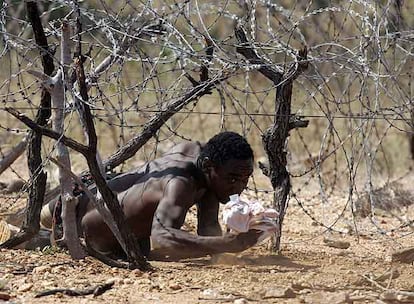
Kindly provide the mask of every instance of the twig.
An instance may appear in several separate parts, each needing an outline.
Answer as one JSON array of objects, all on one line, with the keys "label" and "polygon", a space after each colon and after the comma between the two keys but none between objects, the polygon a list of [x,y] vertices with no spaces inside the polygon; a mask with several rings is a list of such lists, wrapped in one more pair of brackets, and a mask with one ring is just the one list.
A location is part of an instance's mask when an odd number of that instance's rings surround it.
[{"label": "twig", "polygon": [[0,161],[0,175],[9,167],[10,167],[17,158],[23,154],[26,149],[28,136],[26,136],[20,141],[21,142],[17,145],[6,154]]},{"label": "twig", "polygon": [[365,275],[361,275],[363,278],[371,283],[375,286],[383,291],[390,292],[399,295],[412,298],[414,299],[414,292],[409,291],[405,291],[393,289],[390,289],[383,286],[374,280]]},{"label": "twig", "polygon": [[25,124],[35,132],[40,134],[62,142],[67,146],[76,151],[84,155],[88,152],[88,147],[81,144],[72,139],[65,136],[46,127],[40,125],[35,122],[25,115],[16,110],[12,108],[7,107],[5,110]]},{"label": "twig", "polygon": [[100,253],[94,249],[85,242],[84,246],[89,255],[90,255],[105,264],[109,266],[119,268],[126,269],[130,269],[130,263],[119,261],[114,260],[105,255]]},{"label": "twig", "polygon": [[39,298],[45,296],[53,295],[58,293],[62,293],[69,296],[82,296],[86,295],[93,294],[94,298],[102,294],[113,287],[114,283],[115,282],[109,282],[107,283],[106,283],[91,287],[83,290],[73,289],[60,288],[56,289],[48,290],[41,292],[35,295],[35,298]]}]

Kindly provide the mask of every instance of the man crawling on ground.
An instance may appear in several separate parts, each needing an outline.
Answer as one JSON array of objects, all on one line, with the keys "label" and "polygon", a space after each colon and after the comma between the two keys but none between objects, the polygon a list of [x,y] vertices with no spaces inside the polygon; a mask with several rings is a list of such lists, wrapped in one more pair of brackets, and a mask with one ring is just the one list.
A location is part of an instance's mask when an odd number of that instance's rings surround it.
[{"label": "man crawling on ground", "polygon": [[[122,174],[109,181],[108,185],[117,195],[128,224],[138,239],[142,253],[150,259],[159,259],[167,257],[171,259],[198,257],[227,252],[240,252],[254,245],[262,233],[254,230],[238,234],[223,234],[218,221],[219,203],[227,203],[231,194],[239,194],[244,190],[253,171],[253,151],[245,139],[235,132],[223,132],[214,136],[205,145],[198,142],[184,142],[175,146],[161,157],[150,162],[140,169]],[[82,232],[88,245],[99,252],[114,257],[123,256],[122,248],[98,211],[91,204],[84,193],[80,195],[77,213],[80,220]],[[188,211],[193,205],[197,205],[197,216],[198,220],[197,235],[181,230]],[[43,207],[41,218],[42,225],[50,228],[54,202]],[[151,249],[151,241],[155,248]]]}]

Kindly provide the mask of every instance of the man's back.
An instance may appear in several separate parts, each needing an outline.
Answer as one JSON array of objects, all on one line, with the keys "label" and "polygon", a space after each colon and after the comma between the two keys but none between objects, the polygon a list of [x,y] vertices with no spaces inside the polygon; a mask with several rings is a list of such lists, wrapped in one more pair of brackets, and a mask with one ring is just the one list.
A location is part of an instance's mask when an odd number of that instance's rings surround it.
[{"label": "man's back", "polygon": [[[245,233],[223,235],[218,221],[219,203],[226,203],[232,194],[240,194],[246,186],[253,171],[253,151],[245,139],[235,132],[222,132],[212,137],[203,147],[197,142],[186,142],[175,146],[159,158],[136,170],[118,176],[108,183],[110,187],[117,195],[129,225],[136,236],[144,254],[150,253],[149,236],[160,246],[150,254],[151,258],[173,258],[196,257],[225,252],[239,252],[255,244],[261,233],[255,230],[251,230]],[[85,210],[77,214],[82,221],[83,234],[88,245],[105,254],[119,255],[123,253],[119,244],[97,210],[88,208],[79,208]],[[188,209],[197,202],[197,235],[181,230]],[[89,205],[84,194],[80,201],[79,207]]]},{"label": "man's back", "polygon": [[[196,161],[201,149],[200,143],[186,142],[177,145],[173,147],[161,157],[150,162],[137,170],[125,173],[118,176],[108,182],[109,187],[118,194],[118,199],[124,212],[128,224],[138,239],[148,238],[151,234],[151,228],[154,214],[157,207],[165,192],[165,187],[171,180],[179,178],[187,183],[189,192],[197,192],[197,183],[193,181],[202,177],[196,166]],[[103,252],[108,251],[113,251],[112,248],[119,246],[114,236],[104,222],[99,212],[95,209],[88,208],[88,210],[82,219],[82,228],[90,242],[99,250]]]}]

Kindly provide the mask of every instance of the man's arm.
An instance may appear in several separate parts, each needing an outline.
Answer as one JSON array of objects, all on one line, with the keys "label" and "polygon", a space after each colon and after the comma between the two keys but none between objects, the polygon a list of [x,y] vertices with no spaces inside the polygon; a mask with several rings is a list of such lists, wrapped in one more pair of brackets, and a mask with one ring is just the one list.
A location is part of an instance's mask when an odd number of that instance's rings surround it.
[{"label": "man's arm", "polygon": [[197,234],[201,236],[222,236],[222,230],[218,220],[219,208],[219,202],[211,196],[203,197],[202,201],[197,204],[197,215],[198,221]]},{"label": "man's arm", "polygon": [[237,235],[228,234],[224,236],[199,236],[183,231],[179,229],[185,220],[185,216],[194,199],[191,183],[183,178],[174,178],[169,183],[166,188],[163,196],[154,215],[151,238],[155,240],[160,247],[151,252],[150,257],[155,258],[164,258],[167,256],[171,259],[197,257],[226,252],[240,252],[254,245],[261,233],[255,230]]}]

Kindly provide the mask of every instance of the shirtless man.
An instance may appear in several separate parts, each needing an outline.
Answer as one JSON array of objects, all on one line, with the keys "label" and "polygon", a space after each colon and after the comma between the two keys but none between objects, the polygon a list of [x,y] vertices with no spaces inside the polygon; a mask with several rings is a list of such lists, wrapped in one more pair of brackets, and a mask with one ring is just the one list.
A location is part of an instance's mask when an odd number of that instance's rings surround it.
[{"label": "shirtless man", "polygon": [[[223,234],[218,221],[219,203],[227,203],[231,194],[239,194],[244,190],[253,171],[253,152],[246,140],[235,132],[224,132],[216,135],[203,145],[197,142],[185,142],[174,147],[160,158],[152,161],[139,170],[126,173],[118,176],[108,182],[109,187],[117,194],[128,224],[138,239],[142,252],[151,259],[166,258],[175,259],[197,257],[226,252],[240,252],[256,244],[261,232],[254,230],[236,235]],[[80,199],[78,214],[81,219],[81,225],[84,236],[89,245],[99,252],[116,256],[122,255],[121,247],[97,210],[91,207],[85,196]],[[187,211],[196,203],[198,220],[197,235],[181,230]],[[158,247],[150,252],[150,238]]]}]

